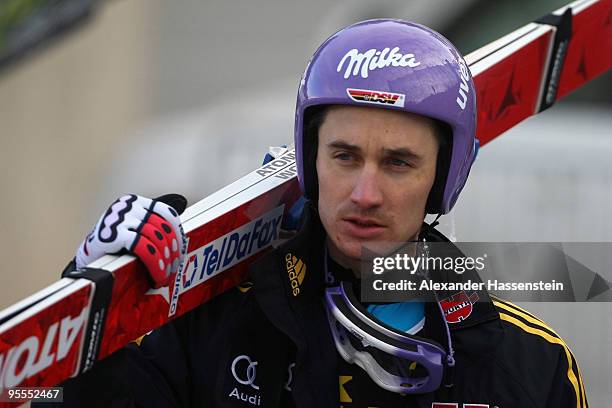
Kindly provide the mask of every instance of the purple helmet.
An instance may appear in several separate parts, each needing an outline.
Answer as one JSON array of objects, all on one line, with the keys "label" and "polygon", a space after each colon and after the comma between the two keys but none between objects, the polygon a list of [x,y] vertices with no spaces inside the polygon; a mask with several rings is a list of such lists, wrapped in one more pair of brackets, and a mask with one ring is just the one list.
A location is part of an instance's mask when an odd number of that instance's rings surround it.
[{"label": "purple helmet", "polygon": [[438,33],[424,26],[399,20],[375,19],[353,24],[334,34],[320,46],[311,59],[303,75],[298,92],[295,121],[295,142],[298,177],[303,193],[309,198],[316,196],[316,170],[312,162],[312,169],[304,170],[305,161],[314,158],[312,150],[317,141],[305,140],[305,124],[312,107],[324,105],[348,105],[378,107],[409,112],[429,117],[446,124],[452,130],[452,140],[448,154],[449,162],[439,166],[432,192],[437,188],[439,197],[433,204],[428,204],[428,212],[445,214],[450,211],[465,183],[477,151],[478,144],[475,137],[476,117],[476,97],[474,85],[468,67],[460,54],[448,40]]}]

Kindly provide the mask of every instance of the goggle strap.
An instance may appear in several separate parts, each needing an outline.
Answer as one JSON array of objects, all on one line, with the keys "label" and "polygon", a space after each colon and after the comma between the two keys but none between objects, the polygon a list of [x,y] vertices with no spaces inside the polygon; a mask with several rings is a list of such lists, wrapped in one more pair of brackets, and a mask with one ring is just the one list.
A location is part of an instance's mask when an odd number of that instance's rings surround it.
[{"label": "goggle strap", "polygon": [[447,359],[447,363],[445,368],[444,370],[443,379],[443,383],[445,387],[449,388],[453,387],[454,383],[454,381],[455,361],[453,357],[449,355]]}]

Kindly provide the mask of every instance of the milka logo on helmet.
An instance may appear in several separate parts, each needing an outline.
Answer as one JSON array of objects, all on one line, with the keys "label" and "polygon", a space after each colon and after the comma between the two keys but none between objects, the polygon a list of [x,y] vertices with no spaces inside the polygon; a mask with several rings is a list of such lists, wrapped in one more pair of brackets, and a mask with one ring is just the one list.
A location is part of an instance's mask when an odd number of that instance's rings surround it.
[{"label": "milka logo on helmet", "polygon": [[460,77],[461,79],[459,91],[459,95],[456,100],[457,103],[462,110],[464,110],[466,106],[469,90],[468,83],[470,76],[468,68],[465,62],[462,58],[459,58]]},{"label": "milka logo on helmet", "polygon": [[370,49],[361,54],[358,49],[352,49],[346,53],[337,66],[337,72],[341,72],[346,61],[348,61],[344,74],[344,78],[347,79],[352,75],[359,75],[363,78],[367,78],[369,71],[380,69],[391,66],[396,67],[417,67],[421,63],[415,60],[415,55],[411,53],[401,54],[398,46],[391,49],[388,46],[381,51],[374,49]]},{"label": "milka logo on helmet", "polygon": [[357,102],[395,106],[404,107],[405,95],[395,93],[379,91],[348,88],[346,90],[349,97],[353,100]]}]

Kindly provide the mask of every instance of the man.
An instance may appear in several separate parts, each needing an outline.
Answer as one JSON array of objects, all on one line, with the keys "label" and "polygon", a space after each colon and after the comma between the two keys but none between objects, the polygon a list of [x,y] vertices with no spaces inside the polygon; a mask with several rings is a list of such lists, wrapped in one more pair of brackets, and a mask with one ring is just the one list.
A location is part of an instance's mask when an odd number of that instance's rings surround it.
[{"label": "man", "polygon": [[[364,248],[378,242],[448,242],[446,238],[422,221],[427,213],[444,214],[450,211],[465,183],[476,152],[475,127],[476,103],[473,83],[463,58],[446,39],[426,27],[396,20],[372,20],[351,25],[330,37],[315,53],[301,80],[296,109],[295,147],[299,181],[307,201],[301,231],[252,266],[249,281],[146,336],[98,364],[91,371],[65,384],[64,399],[76,405],[171,407],[339,407],[587,407],[586,396],[576,361],[563,341],[549,327],[529,313],[509,303],[491,299],[485,291],[479,291],[470,313],[455,321],[441,308],[441,298],[433,302],[361,303],[355,294]],[[160,201],[127,195],[112,205],[77,252],[78,268],[104,254],[129,249],[145,263],[155,286],[165,285],[184,251],[177,213]],[[435,279],[479,279],[474,270],[454,278],[428,271]],[[449,243],[455,257],[462,255]]]}]

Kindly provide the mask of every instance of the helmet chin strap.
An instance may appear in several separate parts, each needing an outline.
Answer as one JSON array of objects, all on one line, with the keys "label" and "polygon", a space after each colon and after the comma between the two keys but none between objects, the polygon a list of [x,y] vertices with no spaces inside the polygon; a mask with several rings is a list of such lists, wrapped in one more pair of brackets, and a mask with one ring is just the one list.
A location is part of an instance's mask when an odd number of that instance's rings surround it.
[{"label": "helmet chin strap", "polygon": [[424,222],[423,224],[424,226],[421,231],[419,235],[419,240],[424,240],[424,236],[430,231],[434,229],[438,224],[439,226],[439,220],[443,214],[439,213],[434,220],[434,221],[429,224],[428,224]]},{"label": "helmet chin strap", "polygon": [[[449,324],[446,318],[438,297],[434,291],[435,298],[435,302],[442,318],[445,329],[448,351],[447,349],[446,364],[446,369],[444,373],[443,383],[448,389],[454,385],[454,372],[455,362],[454,355],[455,351],[453,346]],[[429,257],[429,247],[425,238],[423,238],[425,256]],[[433,228],[438,224],[438,220],[442,214],[438,214],[436,218],[428,228]],[[426,268],[426,273],[429,273],[428,268]]]},{"label": "helmet chin strap", "polygon": [[328,246],[327,239],[324,245],[324,274],[325,282],[326,286],[330,286],[334,284],[335,283],[335,279],[328,267]]}]

